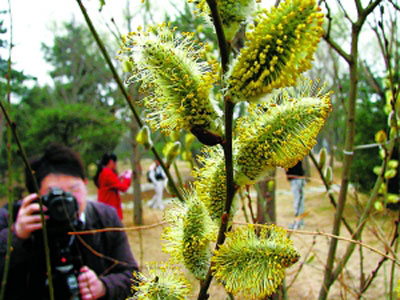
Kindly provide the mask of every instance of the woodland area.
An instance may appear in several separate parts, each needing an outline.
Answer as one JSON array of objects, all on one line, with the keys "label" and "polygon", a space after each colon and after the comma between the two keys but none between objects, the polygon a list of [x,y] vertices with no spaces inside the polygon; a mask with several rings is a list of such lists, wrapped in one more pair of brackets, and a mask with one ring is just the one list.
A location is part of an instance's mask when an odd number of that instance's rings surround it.
[{"label": "woodland area", "polygon": [[[133,170],[132,189],[123,196],[125,224],[132,249],[141,266],[140,282],[132,299],[400,299],[398,244],[400,215],[399,139],[400,95],[400,50],[398,24],[400,5],[397,0],[301,0],[272,1],[230,0],[168,1],[171,10],[155,16],[156,1],[142,0],[141,6],[132,6],[128,0],[121,7],[121,28],[115,21],[96,18],[112,1],[98,1],[97,11],[85,10],[86,1],[76,0],[82,14],[57,25],[52,43],[42,43],[43,56],[51,68],[52,83],[40,85],[33,76],[13,67],[12,27],[5,20],[11,20],[13,1],[9,1],[9,9],[0,12],[0,47],[9,55],[0,57],[0,92],[1,96],[0,133],[0,197],[11,205],[25,194],[24,177],[26,158],[40,154],[49,143],[58,142],[69,146],[81,154],[90,180],[103,153],[113,150],[121,161],[120,170]],[[293,219],[292,196],[284,170],[304,159],[307,168],[305,228],[297,230],[287,228]],[[164,211],[150,209],[145,205],[154,192],[146,187],[146,171],[153,160],[159,160],[169,180],[163,197],[169,203]],[[88,191],[95,197],[96,187],[90,182]]]}]

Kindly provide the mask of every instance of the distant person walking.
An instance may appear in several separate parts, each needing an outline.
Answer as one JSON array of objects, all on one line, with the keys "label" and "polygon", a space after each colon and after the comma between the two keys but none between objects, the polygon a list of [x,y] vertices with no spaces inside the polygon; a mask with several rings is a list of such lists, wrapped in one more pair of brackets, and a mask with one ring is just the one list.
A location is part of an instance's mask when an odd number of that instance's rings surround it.
[{"label": "distant person walking", "polygon": [[131,182],[132,170],[125,171],[118,176],[117,169],[117,156],[113,153],[107,153],[103,155],[103,156],[98,166],[96,174],[94,177],[94,182],[98,189],[98,202],[104,203],[113,207],[117,210],[118,215],[121,220],[123,219],[123,215],[121,201],[120,197],[119,192],[125,192],[129,187]]},{"label": "distant person walking", "polygon": [[148,180],[152,183],[153,183],[155,193],[152,199],[148,201],[147,205],[153,208],[158,208],[162,210],[163,210],[165,206],[163,202],[163,190],[166,184],[166,176],[158,160],[156,160],[149,168],[149,170],[147,174]]},{"label": "distant person walking", "polygon": [[304,188],[306,180],[305,179],[305,172],[302,165],[302,161],[300,161],[294,166],[286,170],[286,174],[288,179],[290,183],[291,189],[293,196],[293,202],[295,217],[295,221],[291,224],[290,224],[289,228],[294,229],[299,229],[304,227],[304,206],[305,208],[304,199]]}]

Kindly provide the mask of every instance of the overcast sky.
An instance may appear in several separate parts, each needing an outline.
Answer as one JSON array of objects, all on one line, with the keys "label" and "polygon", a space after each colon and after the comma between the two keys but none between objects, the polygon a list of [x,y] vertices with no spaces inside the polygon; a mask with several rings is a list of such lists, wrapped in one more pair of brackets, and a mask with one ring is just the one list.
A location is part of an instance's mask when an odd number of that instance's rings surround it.
[{"label": "overcast sky", "polygon": [[[50,81],[48,73],[52,68],[45,63],[41,49],[42,42],[51,46],[54,36],[54,30],[56,23],[59,27],[63,21],[69,21],[74,17],[79,23],[84,23],[84,20],[76,0],[11,0],[11,9],[13,32],[12,36],[14,47],[11,54],[14,69],[25,71],[25,74],[37,77],[40,85]],[[109,22],[112,16],[117,22],[122,19],[122,11],[126,6],[127,0],[107,0],[102,12],[99,14],[99,0],[82,0],[90,16],[100,30],[108,30],[104,25],[104,21]],[[10,37],[10,21],[9,14],[2,14],[1,16],[8,31],[2,38],[8,40]],[[141,4],[140,0],[131,0],[130,4],[134,11]],[[0,10],[8,10],[8,1],[2,0],[0,3]],[[0,55],[7,60],[8,57],[8,49],[1,49]],[[169,7],[167,0],[162,0],[157,3],[162,3],[165,8]],[[161,6],[158,6],[158,14],[163,11]],[[141,20],[137,19],[137,24],[141,24]],[[122,22],[118,25],[122,27]]]}]

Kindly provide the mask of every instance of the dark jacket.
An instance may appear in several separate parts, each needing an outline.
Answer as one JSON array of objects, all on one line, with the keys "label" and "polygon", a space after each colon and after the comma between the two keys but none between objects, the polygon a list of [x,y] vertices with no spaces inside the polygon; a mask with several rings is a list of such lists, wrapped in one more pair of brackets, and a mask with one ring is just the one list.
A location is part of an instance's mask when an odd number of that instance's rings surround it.
[{"label": "dark jacket", "polygon": [[[81,236],[84,242],[76,240],[76,248],[81,257],[80,262],[93,270],[105,284],[107,292],[103,299],[125,299],[130,293],[132,273],[138,270],[138,266],[131,253],[126,233],[124,232],[112,231]],[[43,289],[46,278],[46,266],[43,253],[43,248],[37,247],[34,234],[27,240],[20,239],[13,233],[11,258],[6,290],[5,299],[27,299],[40,300],[46,298],[43,293],[48,293],[47,289]],[[99,229],[109,227],[123,227],[114,208],[100,203],[88,201],[85,211],[85,223],[82,229]],[[0,211],[0,279],[2,279],[4,267],[7,242],[8,220],[8,209],[3,207]]]},{"label": "dark jacket", "polygon": [[302,165],[302,161],[299,161],[296,165],[292,167],[287,169],[286,172],[286,173],[288,180],[300,178],[304,178],[305,173]]}]

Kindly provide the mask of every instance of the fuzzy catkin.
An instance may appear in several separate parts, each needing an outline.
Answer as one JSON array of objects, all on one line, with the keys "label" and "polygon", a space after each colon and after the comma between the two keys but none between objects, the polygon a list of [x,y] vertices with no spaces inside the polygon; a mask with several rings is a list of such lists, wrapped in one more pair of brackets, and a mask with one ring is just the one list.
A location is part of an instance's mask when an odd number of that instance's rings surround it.
[{"label": "fuzzy catkin", "polygon": [[331,109],[330,98],[330,93],[319,92],[314,94],[309,86],[300,86],[300,90],[294,95],[292,90],[279,95],[281,104],[273,102],[254,105],[250,106],[248,115],[238,120],[237,131],[238,135],[235,141],[235,182],[240,185],[252,184],[262,179],[272,167],[280,167],[287,168],[291,167],[308,154],[316,142],[316,137],[322,128]]},{"label": "fuzzy catkin", "polygon": [[228,80],[228,93],[234,102],[245,101],[252,102],[257,101],[263,96],[275,89],[295,85],[297,76],[311,67],[311,61],[323,32],[322,26],[323,20],[323,15],[314,0],[288,0],[281,2],[277,8],[273,7],[268,11],[258,15],[253,31],[246,33],[245,47],[241,50],[240,54],[230,69]]},{"label": "fuzzy catkin", "polygon": [[188,270],[198,279],[204,279],[208,271],[211,255],[210,242],[216,240],[216,225],[211,219],[205,206],[197,197],[195,190],[185,190],[185,204],[176,202],[172,208],[168,209],[165,215],[165,220],[170,224],[165,229],[162,238],[164,240],[163,247],[164,251],[171,254],[173,261],[183,263]]},{"label": "fuzzy catkin", "polygon": [[190,33],[182,33],[180,38],[175,37],[175,30],[163,24],[158,26],[149,27],[147,31],[140,30],[128,34],[123,40],[124,44],[119,53],[120,61],[130,61],[130,77],[127,82],[140,82],[142,91],[146,96],[143,100],[146,110],[146,120],[154,130],[160,129],[166,134],[183,129],[190,131],[194,128],[210,132],[216,135],[220,135],[220,113],[210,93],[216,79],[214,70],[214,66],[202,59],[204,49],[194,41],[194,35]]},{"label": "fuzzy catkin", "polygon": [[285,269],[299,260],[299,254],[293,246],[293,242],[287,238],[285,230],[274,225],[263,226],[258,236],[254,226],[250,225],[244,227],[239,228],[232,232],[227,233],[226,241],[215,253],[212,259],[213,266],[212,268],[214,276],[219,282],[223,284],[227,291],[236,295],[241,294],[247,299],[263,299],[273,293],[282,282],[285,274]]}]

